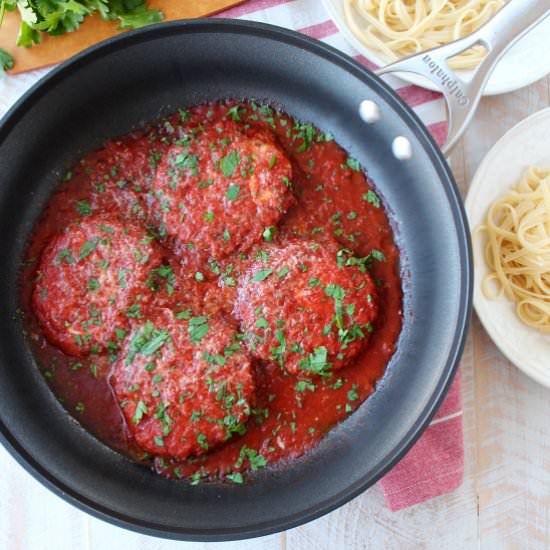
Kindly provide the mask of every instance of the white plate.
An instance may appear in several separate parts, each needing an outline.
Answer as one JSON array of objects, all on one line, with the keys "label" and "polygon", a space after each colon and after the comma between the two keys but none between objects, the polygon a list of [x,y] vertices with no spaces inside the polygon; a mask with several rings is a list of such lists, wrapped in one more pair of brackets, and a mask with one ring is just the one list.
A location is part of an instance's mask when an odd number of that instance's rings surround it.
[{"label": "white plate", "polygon": [[[467,196],[465,205],[472,232],[484,219],[488,208],[495,200],[507,192],[513,184],[519,180],[529,166],[535,165],[550,168],[550,109],[545,109],[527,118],[512,129],[493,146],[477,170]],[[474,306],[481,321],[493,341],[510,360],[526,374],[545,386],[550,387],[550,335],[546,335],[523,324],[516,315],[514,303],[503,297],[497,300],[488,300],[482,293],[480,284],[488,270],[484,257],[484,238],[478,235],[473,240],[474,265],[475,269]]]},{"label": "white plate", "polygon": [[[528,85],[550,73],[550,17],[548,17],[535,28],[514,45],[498,64],[490,78],[483,95],[496,95],[512,91]],[[343,0],[322,0],[325,8],[339,29],[356,50],[368,59],[379,66],[387,64],[377,52],[368,48],[357,39],[346,23],[343,6]],[[401,74],[402,78],[407,81],[433,90],[438,89],[425,79],[419,78],[409,74]],[[457,71],[466,81],[473,71]]]}]

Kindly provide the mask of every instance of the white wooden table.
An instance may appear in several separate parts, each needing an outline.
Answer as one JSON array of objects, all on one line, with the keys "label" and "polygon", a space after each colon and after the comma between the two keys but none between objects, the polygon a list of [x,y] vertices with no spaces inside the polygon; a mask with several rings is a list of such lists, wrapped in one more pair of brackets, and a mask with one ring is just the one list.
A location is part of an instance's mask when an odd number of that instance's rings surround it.
[{"label": "white wooden table", "polygon": [[[497,550],[512,548],[530,549],[550,547],[550,392],[529,379],[503,358],[489,339],[475,316],[462,362],[466,469],[463,486],[453,493],[397,513],[388,512],[379,489],[375,487],[338,510],[309,524],[284,533],[244,542],[213,544],[181,543],[156,539],[128,532],[95,519],[77,510],[49,492],[28,474],[0,446],[0,550],[162,550],[187,549],[330,550],[434,548],[438,550],[476,548]],[[518,121],[550,104],[550,77],[518,92],[483,100],[474,122],[452,156],[453,169],[463,193],[483,157],[494,142]],[[16,98],[13,85],[6,81],[0,84],[0,117]]]}]

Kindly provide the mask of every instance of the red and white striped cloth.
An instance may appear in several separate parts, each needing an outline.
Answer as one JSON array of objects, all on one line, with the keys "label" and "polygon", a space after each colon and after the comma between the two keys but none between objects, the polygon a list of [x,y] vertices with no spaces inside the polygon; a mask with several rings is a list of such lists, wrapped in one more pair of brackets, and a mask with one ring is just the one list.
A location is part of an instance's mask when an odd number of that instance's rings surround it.
[{"label": "red and white striped cloth", "polygon": [[[460,379],[458,375],[449,393],[435,418],[419,440],[404,458],[381,480],[380,485],[390,510],[396,511],[454,490],[462,483],[464,460]],[[350,46],[327,14],[319,0],[251,0],[218,14],[219,17],[237,18],[269,23],[296,30],[326,43],[341,50],[369,68],[374,68],[372,64]],[[427,126],[439,144],[443,143],[447,132],[444,104],[440,94],[405,83],[393,77],[386,80],[408,104],[412,107]]]}]

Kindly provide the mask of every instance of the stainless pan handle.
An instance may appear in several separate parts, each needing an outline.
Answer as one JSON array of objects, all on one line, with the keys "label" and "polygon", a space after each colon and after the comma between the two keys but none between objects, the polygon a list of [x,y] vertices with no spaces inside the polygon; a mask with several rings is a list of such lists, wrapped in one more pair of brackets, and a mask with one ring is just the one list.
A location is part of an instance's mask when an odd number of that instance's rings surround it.
[{"label": "stainless pan handle", "polygon": [[[494,17],[476,31],[466,37],[440,47],[417,54],[388,65],[378,70],[378,75],[400,72],[413,73],[429,79],[443,93],[448,107],[449,129],[447,140],[442,149],[444,154],[448,154],[462,135],[472,118],[478,105],[484,88],[497,63],[513,44],[550,14],[550,0],[510,0]],[[460,78],[448,65],[446,60],[477,44],[483,45],[488,53],[484,59],[475,70],[471,79],[467,82]]]}]

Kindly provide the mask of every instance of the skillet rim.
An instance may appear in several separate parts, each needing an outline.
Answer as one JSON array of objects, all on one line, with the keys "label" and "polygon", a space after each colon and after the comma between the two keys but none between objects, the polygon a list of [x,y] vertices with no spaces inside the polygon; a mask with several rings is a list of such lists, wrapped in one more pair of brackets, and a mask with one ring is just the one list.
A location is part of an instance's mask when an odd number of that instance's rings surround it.
[{"label": "skillet rim", "polygon": [[434,139],[413,110],[381,79],[340,50],[292,30],[270,24],[224,18],[181,20],[162,23],[114,36],[88,48],[51,70],[20,97],[0,121],[0,146],[33,102],[44,95],[67,75],[84,68],[88,62],[141,41],[186,32],[236,33],[270,39],[299,47],[316,56],[320,56],[357,77],[367,86],[383,97],[395,113],[407,123],[432,163],[447,196],[457,237],[462,285],[456,330],[449,354],[440,378],[431,398],[401,442],[377,470],[315,506],[292,517],[273,522],[245,526],[229,529],[207,529],[173,528],[151,522],[141,521],[117,512],[90,500],[57,479],[28,454],[0,418],[0,442],[23,468],[55,494],[84,512],[111,524],[148,535],[176,540],[199,541],[228,541],[263,536],[286,530],[311,521],[336,509],[362,493],[398,463],[419,438],[439,408],[455,376],[465,344],[472,310],[473,288],[473,266],[470,233],[464,206],[456,183],[450,169]]}]

